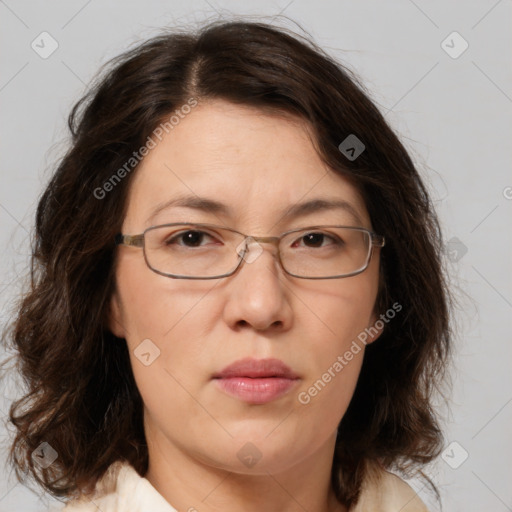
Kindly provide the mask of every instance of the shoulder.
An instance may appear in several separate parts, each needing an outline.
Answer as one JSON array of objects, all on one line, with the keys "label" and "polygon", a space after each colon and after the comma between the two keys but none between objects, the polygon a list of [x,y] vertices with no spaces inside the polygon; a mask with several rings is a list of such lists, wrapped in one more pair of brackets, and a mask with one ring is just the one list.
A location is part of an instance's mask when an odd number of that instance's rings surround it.
[{"label": "shoulder", "polygon": [[428,510],[415,491],[403,480],[398,476],[378,466],[373,466],[368,472],[366,480],[364,481],[360,497],[355,507],[351,512],[428,512]]},{"label": "shoulder", "polygon": [[59,512],[96,512],[100,511],[105,512],[147,512],[148,507],[154,512],[177,512],[156,490],[146,478],[140,476],[132,466],[125,462],[118,461],[111,465],[97,485],[93,496],[70,500]]}]

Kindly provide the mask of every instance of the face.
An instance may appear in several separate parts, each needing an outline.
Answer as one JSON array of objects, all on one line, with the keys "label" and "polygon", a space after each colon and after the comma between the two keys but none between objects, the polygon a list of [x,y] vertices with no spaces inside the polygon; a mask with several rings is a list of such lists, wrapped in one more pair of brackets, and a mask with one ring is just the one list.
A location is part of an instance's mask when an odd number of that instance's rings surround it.
[{"label": "face", "polygon": [[[353,394],[362,363],[364,346],[348,360],[344,356],[360,333],[375,322],[374,307],[378,291],[379,253],[376,247],[367,270],[349,278],[309,280],[289,276],[280,269],[273,246],[262,243],[263,252],[252,262],[244,262],[235,274],[226,278],[207,280],[172,279],[153,272],[146,265],[141,247],[118,246],[116,273],[116,290],[111,302],[111,330],[127,342],[136,383],[144,401],[144,418],[148,445],[157,440],[160,447],[179,450],[200,463],[240,473],[272,473],[288,469],[332,441]],[[372,228],[363,199],[349,182],[326,167],[314,149],[304,124],[297,120],[271,116],[254,109],[220,101],[200,103],[150,151],[133,176],[122,232],[131,235],[142,233],[148,226],[177,222],[207,223],[228,226],[249,235],[275,236],[292,229],[322,224],[336,224]],[[261,370],[258,360],[279,359],[294,375],[270,378],[262,374],[215,379],[229,364],[249,358],[256,359],[240,373]],[[283,211],[298,203],[320,198],[347,201],[360,219],[344,208],[312,212],[295,218],[284,218]],[[229,210],[212,212],[184,206],[170,206],[151,216],[156,207],[184,194],[221,201]],[[252,468],[244,464],[239,455],[252,450],[247,443],[254,445],[260,461]]]}]

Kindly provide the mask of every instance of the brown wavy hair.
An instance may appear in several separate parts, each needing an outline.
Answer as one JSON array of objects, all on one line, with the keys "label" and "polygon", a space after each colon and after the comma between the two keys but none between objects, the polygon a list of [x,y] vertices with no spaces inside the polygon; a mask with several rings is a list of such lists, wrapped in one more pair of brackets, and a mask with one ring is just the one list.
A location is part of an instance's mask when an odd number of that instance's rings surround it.
[{"label": "brown wavy hair", "polygon": [[[375,307],[379,315],[397,301],[403,309],[385,328],[379,340],[367,347],[355,394],[340,424],[332,466],[332,485],[340,502],[349,508],[357,502],[363,480],[373,462],[401,472],[420,469],[439,454],[443,443],[439,417],[432,405],[434,395],[441,393],[451,349],[450,294],[442,259],[443,243],[440,226],[426,188],[408,153],[355,74],[303,35],[259,21],[215,21],[193,31],[165,31],[111,60],[83,98],[73,107],[68,120],[71,137],[70,148],[59,163],[38,203],[30,272],[30,284],[17,305],[15,318],[3,340],[15,350],[16,368],[27,386],[26,395],[10,404],[9,420],[17,430],[8,456],[20,482],[29,474],[51,495],[65,498],[91,492],[108,467],[117,460],[127,460],[142,477],[148,469],[148,453],[143,427],[143,404],[132,373],[126,344],[114,336],[107,327],[108,303],[114,288],[115,236],[120,230],[126,208],[126,195],[136,167],[99,200],[95,194],[143,144],[156,127],[189,100],[221,99],[267,111],[292,114],[306,121],[313,131],[315,147],[325,164],[355,184],[364,198],[375,231],[387,239],[381,254],[380,288]],[[45,441],[59,454],[57,460],[45,470],[32,463],[31,453]],[[352,162],[337,147],[351,133],[364,142],[365,151]]]}]

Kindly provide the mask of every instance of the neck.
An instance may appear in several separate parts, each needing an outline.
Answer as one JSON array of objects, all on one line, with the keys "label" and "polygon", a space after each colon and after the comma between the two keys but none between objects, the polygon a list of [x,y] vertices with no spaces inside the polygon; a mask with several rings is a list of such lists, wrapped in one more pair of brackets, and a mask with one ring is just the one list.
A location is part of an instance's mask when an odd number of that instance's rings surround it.
[{"label": "neck", "polygon": [[149,467],[145,477],[162,496],[177,510],[191,512],[259,512],[263,510],[278,510],[282,512],[303,512],[307,511],[330,512],[347,512],[347,508],[338,502],[331,486],[331,470],[336,432],[323,447],[312,455],[282,471],[270,472],[261,465],[258,474],[244,474],[221,468],[212,461],[208,463],[199,460],[162,437],[153,438],[154,442],[148,443],[149,455]]}]

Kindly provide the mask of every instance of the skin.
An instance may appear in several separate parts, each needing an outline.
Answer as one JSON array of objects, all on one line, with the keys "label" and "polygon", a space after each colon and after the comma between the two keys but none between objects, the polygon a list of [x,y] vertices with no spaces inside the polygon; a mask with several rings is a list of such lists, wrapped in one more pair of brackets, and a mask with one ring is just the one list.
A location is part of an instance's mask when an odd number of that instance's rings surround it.
[{"label": "skin", "polygon": [[[329,481],[337,428],[351,400],[361,367],[365,347],[305,406],[297,400],[299,392],[307,390],[347,350],[359,333],[375,323],[374,307],[378,292],[379,250],[375,247],[370,265],[362,274],[342,279],[310,280],[290,277],[279,268],[272,245],[262,244],[264,251],[251,263],[245,262],[232,277],[210,280],[173,279],[154,273],[146,266],[141,248],[119,246],[116,273],[116,291],[111,300],[110,328],[117,336],[127,339],[134,376],[144,402],[144,422],[149,454],[149,470],[145,476],[159,493],[179,511],[245,511],[278,510],[287,512],[347,510],[336,500]],[[351,183],[325,166],[315,151],[304,122],[290,117],[277,116],[218,100],[200,103],[148,153],[132,180],[122,233],[141,234],[148,226],[173,222],[200,222],[223,224],[251,235],[278,235],[287,230],[319,224],[342,224],[372,228],[365,203]],[[221,392],[212,380],[212,375],[238,359],[246,357],[281,359],[301,377],[293,391],[268,404],[249,404]],[[356,222],[348,212],[340,209],[315,213],[282,223],[283,208],[317,197],[343,199],[351,203],[360,215],[362,224]],[[232,210],[232,217],[181,207],[173,207],[148,220],[152,208],[184,192],[224,201]],[[142,365],[133,352],[144,339],[150,339],[161,353],[149,366]],[[262,456],[254,466],[246,467],[236,453],[250,441]]]}]

